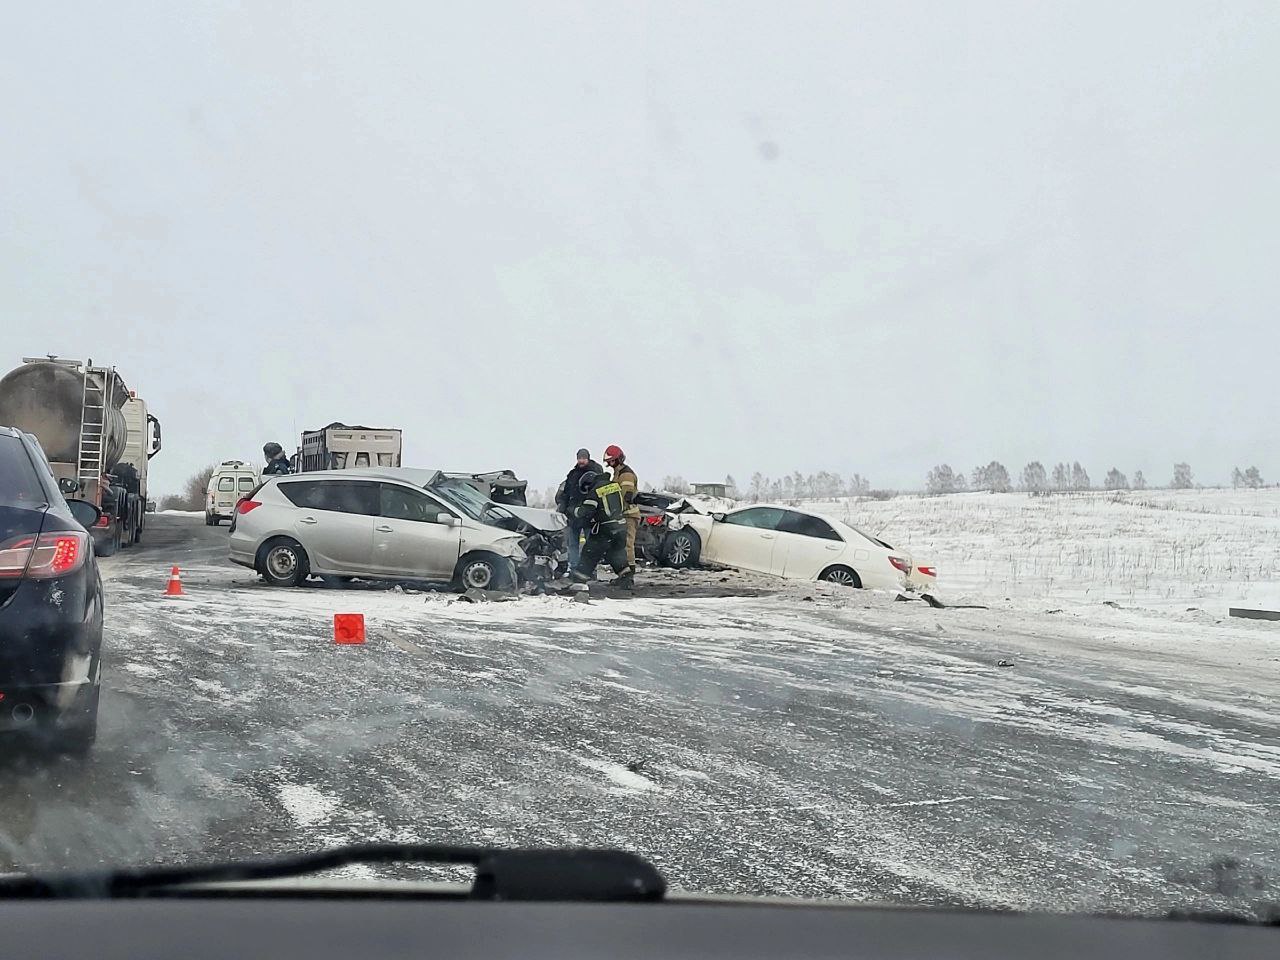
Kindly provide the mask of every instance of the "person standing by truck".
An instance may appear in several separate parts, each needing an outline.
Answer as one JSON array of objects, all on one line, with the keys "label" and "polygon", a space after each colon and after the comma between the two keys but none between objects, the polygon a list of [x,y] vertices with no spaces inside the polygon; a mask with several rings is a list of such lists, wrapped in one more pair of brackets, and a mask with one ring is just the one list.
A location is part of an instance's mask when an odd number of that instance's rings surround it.
[{"label": "person standing by truck", "polygon": [[626,544],[626,555],[628,567],[634,572],[635,566],[635,547],[640,518],[640,507],[634,503],[638,490],[638,479],[634,470],[626,464],[624,451],[618,445],[610,445],[605,450],[604,461],[613,472],[613,480],[621,488],[625,504]]},{"label": "person standing by truck", "polygon": [[557,496],[556,507],[568,519],[564,535],[570,571],[576,568],[580,557],[580,543],[584,530],[584,523],[576,518],[574,511],[584,498],[584,494],[580,487],[582,479],[588,473],[602,475],[604,471],[600,464],[591,459],[589,451],[585,448],[580,448],[577,452],[575,465],[568,473]]},{"label": "person standing by truck", "polygon": [[290,461],[284,454],[282,446],[275,442],[269,442],[263,446],[263,450],[267,463],[262,472],[264,476],[270,475],[291,474]]}]

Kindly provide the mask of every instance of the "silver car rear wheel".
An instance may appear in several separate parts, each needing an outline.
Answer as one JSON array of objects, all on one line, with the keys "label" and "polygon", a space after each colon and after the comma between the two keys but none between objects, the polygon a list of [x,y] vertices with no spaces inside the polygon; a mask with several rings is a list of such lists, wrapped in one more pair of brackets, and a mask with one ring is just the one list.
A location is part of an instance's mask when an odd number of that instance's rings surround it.
[{"label": "silver car rear wheel", "polygon": [[276,586],[297,586],[305,580],[309,573],[309,566],[307,557],[301,546],[294,541],[282,538],[273,540],[264,545],[260,552],[257,566],[259,571],[269,584]]},{"label": "silver car rear wheel", "polygon": [[297,570],[298,560],[296,552],[289,546],[282,545],[274,548],[267,554],[266,563],[269,570],[274,577],[281,579],[285,579],[289,577]]}]

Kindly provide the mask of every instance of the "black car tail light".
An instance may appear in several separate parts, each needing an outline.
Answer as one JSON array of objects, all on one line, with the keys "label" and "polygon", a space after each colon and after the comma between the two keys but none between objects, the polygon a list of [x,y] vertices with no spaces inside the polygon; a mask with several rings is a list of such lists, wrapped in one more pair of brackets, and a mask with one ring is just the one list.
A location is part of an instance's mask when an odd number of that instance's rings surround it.
[{"label": "black car tail light", "polygon": [[0,578],[17,578],[24,577],[45,579],[59,577],[79,569],[86,561],[90,543],[88,535],[82,532],[61,531],[34,535],[22,535],[0,544]]}]

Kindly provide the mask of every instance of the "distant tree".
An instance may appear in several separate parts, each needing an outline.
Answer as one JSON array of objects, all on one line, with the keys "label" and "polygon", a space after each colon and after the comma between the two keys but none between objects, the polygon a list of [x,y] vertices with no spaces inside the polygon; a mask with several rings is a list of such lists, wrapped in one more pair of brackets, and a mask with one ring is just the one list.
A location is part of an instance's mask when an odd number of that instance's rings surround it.
[{"label": "distant tree", "polygon": [[1110,490],[1125,490],[1129,489],[1129,482],[1126,476],[1114,466],[1108,472],[1105,478],[1104,483],[1105,489]]},{"label": "distant tree", "polygon": [[780,485],[781,497],[788,500],[794,498],[795,494],[795,484],[794,475],[788,475],[781,478]]},{"label": "distant tree", "polygon": [[1064,462],[1060,462],[1054,466],[1052,480],[1053,488],[1058,491],[1065,491],[1071,488],[1071,480],[1070,469]]},{"label": "distant tree", "polygon": [[990,492],[1007,492],[1011,485],[1007,469],[997,461],[993,461],[986,465],[973,468],[970,484],[970,489],[977,491],[982,490]]},{"label": "distant tree", "polygon": [[957,488],[957,478],[951,467],[946,464],[940,464],[931,469],[928,473],[926,479],[926,491],[932,495],[941,495],[955,492]]},{"label": "distant tree", "polygon": [[738,495],[737,483],[732,476],[727,474],[724,482],[727,496],[737,499]]},{"label": "distant tree", "polygon": [[1188,463],[1183,462],[1174,464],[1173,476],[1170,485],[1172,489],[1191,489],[1193,486],[1193,477],[1191,468]]},{"label": "distant tree", "polygon": [[691,489],[682,476],[676,475],[668,475],[663,478],[662,483],[663,490],[667,492],[679,495],[686,495],[690,493]]},{"label": "distant tree", "polygon": [[1264,487],[1264,482],[1259,470],[1256,466],[1251,466],[1244,472],[1244,485],[1251,489],[1258,489]]},{"label": "distant tree", "polygon": [[1137,470],[1134,474],[1132,484],[1132,488],[1135,490],[1145,490],[1147,486],[1144,474],[1142,470]]},{"label": "distant tree", "polygon": [[759,502],[767,497],[769,481],[761,472],[756,472],[752,475],[749,487],[748,494],[749,499],[753,502]]},{"label": "distant tree", "polygon": [[850,480],[847,487],[848,495],[858,497],[868,495],[871,489],[870,481],[859,474],[855,473]]},{"label": "distant tree", "polygon": [[1040,461],[1032,461],[1025,466],[1021,478],[1021,486],[1022,490],[1033,495],[1040,495],[1048,490],[1048,479],[1045,468]]},{"label": "distant tree", "polygon": [[183,510],[192,511],[204,509],[209,481],[216,469],[216,465],[212,464],[191,475],[185,482],[180,493],[167,495],[161,498],[157,508],[164,510]]},{"label": "distant tree", "polygon": [[805,477],[801,472],[795,471],[792,476],[792,496],[796,498],[806,498],[811,496],[810,487],[810,479]]},{"label": "distant tree", "polygon": [[842,492],[844,487],[843,482],[838,475],[829,471],[820,471],[814,478],[814,485],[813,494],[823,499],[832,499],[839,496]]},{"label": "distant tree", "polygon": [[1072,464],[1071,473],[1071,489],[1076,490],[1087,490],[1091,488],[1091,482],[1086,470],[1078,461]]},{"label": "distant tree", "polygon": [[1232,469],[1231,482],[1233,488],[1238,489],[1245,485],[1245,476],[1238,466]]},{"label": "distant tree", "polygon": [[775,479],[769,483],[767,500],[768,499],[776,502],[787,498],[786,491],[786,483],[781,479]]}]

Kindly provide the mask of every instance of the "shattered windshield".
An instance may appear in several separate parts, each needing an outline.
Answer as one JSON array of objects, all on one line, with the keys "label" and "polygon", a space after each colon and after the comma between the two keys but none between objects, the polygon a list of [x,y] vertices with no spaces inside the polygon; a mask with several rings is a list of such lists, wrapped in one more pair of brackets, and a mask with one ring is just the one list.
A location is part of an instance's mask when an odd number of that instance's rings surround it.
[{"label": "shattered windshield", "polygon": [[467,482],[455,479],[442,479],[425,488],[440,495],[456,506],[472,519],[486,524],[515,519],[513,514],[491,501]]},{"label": "shattered windshield", "polygon": [[[297,2],[4,3],[0,43],[0,872],[167,865],[278,856],[374,842],[624,849],[688,892],[953,908],[1163,916],[1185,909],[1258,919],[1280,909],[1280,331],[1280,2],[800,0],[790,3]],[[448,865],[344,864],[343,884],[459,879]]]}]

